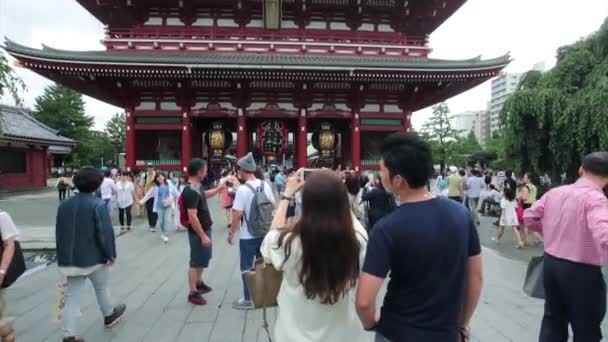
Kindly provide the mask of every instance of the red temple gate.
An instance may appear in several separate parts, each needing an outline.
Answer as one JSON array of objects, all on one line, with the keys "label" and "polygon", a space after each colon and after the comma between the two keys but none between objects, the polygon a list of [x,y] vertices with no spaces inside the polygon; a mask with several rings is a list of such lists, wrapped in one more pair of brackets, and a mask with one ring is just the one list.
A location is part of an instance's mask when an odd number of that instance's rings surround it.
[{"label": "red temple gate", "polygon": [[[412,112],[439,102],[473,87],[498,74],[509,62],[508,56],[487,60],[437,60],[429,58],[428,35],[460,7],[465,0],[425,1],[378,0],[374,1],[327,0],[251,0],[113,1],[79,0],[80,4],[106,25],[105,51],[66,51],[48,48],[32,49],[7,40],[5,49],[24,66],[57,82],[104,101],[125,108],[127,115],[126,165],[131,168],[151,163],[164,170],[183,170],[193,156],[209,156],[208,139],[202,139],[217,122],[235,134],[235,153],[239,157],[256,148],[252,138],[260,122],[279,119],[290,133],[295,165],[308,166],[308,148],[312,136],[324,122],[330,123],[335,133],[334,160],[357,171],[378,168],[378,143],[386,133],[410,130]],[[232,146],[225,146],[224,153],[230,153]]]}]

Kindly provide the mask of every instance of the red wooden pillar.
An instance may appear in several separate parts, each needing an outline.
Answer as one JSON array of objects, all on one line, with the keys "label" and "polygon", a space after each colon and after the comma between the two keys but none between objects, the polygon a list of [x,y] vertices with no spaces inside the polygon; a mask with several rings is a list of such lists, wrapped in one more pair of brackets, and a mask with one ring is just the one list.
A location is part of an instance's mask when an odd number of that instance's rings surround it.
[{"label": "red wooden pillar", "polygon": [[136,163],[136,158],[135,125],[135,111],[134,106],[129,106],[126,111],[126,131],[125,160],[126,166],[128,171],[132,171],[135,167]]},{"label": "red wooden pillar", "polygon": [[307,143],[308,145],[307,136],[308,131],[307,124],[306,109],[301,109],[300,114],[298,118],[297,133],[297,140],[296,144],[297,152],[297,168],[307,168]]},{"label": "red wooden pillar", "polygon": [[410,131],[412,126],[411,123],[411,118],[412,112],[408,111],[405,111],[404,113],[403,126],[403,130],[404,132],[408,132]]},{"label": "red wooden pillar", "polygon": [[244,156],[248,153],[248,140],[247,121],[245,115],[244,109],[238,107],[237,128],[237,158],[240,158]]},{"label": "red wooden pillar", "polygon": [[187,166],[192,158],[192,149],[191,145],[192,141],[191,137],[192,135],[192,127],[190,113],[190,106],[182,106],[182,125],[181,148],[181,157],[182,171],[185,172],[187,171]]},{"label": "red wooden pillar", "polygon": [[360,119],[358,109],[353,112],[351,136],[351,158],[352,168],[357,174],[360,170],[361,162],[361,153],[360,130]]}]

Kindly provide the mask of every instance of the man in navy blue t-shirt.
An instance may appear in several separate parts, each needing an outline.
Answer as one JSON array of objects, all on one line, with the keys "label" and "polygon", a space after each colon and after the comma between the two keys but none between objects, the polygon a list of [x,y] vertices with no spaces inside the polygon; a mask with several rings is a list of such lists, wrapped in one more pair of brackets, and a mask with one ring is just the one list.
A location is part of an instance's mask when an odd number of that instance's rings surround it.
[{"label": "man in navy blue t-shirt", "polygon": [[[367,247],[367,252],[357,291],[357,310],[365,329],[377,331],[376,341],[411,342],[457,342],[463,336],[468,336],[468,326],[479,299],[482,283],[482,272],[479,237],[470,212],[459,203],[432,194],[425,188],[434,169],[430,147],[415,134],[407,133],[396,133],[386,138],[382,146],[381,179],[386,190],[399,196],[401,204],[398,208],[375,225]],[[376,314],[376,298],[389,271],[390,280],[380,315]]]}]

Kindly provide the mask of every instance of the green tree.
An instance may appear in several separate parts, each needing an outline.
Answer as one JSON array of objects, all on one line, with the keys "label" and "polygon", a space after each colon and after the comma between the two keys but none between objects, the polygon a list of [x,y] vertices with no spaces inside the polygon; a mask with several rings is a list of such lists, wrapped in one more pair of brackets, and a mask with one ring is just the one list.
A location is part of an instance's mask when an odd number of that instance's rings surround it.
[{"label": "green tree", "polygon": [[458,131],[451,126],[449,115],[449,109],[446,103],[441,103],[433,107],[433,111],[432,115],[423,126],[422,131],[422,135],[429,143],[433,149],[433,153],[434,157],[439,164],[442,173],[445,169],[446,163],[451,152],[454,144],[457,140]]},{"label": "green tree", "polygon": [[82,162],[83,164],[95,166],[95,167],[108,166],[111,161],[113,165],[116,165],[114,146],[110,137],[105,132],[93,131],[92,130],[89,143],[85,145],[86,151],[86,158]]},{"label": "green tree", "polygon": [[456,165],[462,165],[474,163],[474,162],[471,158],[471,156],[478,152],[483,151],[477,140],[473,131],[470,131],[466,137],[458,137],[456,141],[453,145],[452,152],[448,158],[450,163]]},{"label": "green tree", "polygon": [[507,162],[505,151],[505,142],[504,135],[500,132],[495,132],[486,144],[484,151],[487,153],[487,156],[491,157],[486,160],[489,166],[495,169],[504,169],[509,166]]},{"label": "green tree", "polygon": [[533,171],[540,174],[548,172],[555,181],[564,173],[571,178],[576,177],[581,158],[590,152],[600,150],[608,150],[608,75],[608,19],[598,31],[587,38],[558,50],[558,62],[552,70],[541,74],[536,72],[526,74],[516,92],[508,98],[501,114],[504,124],[505,157],[507,161],[512,162],[518,172]]},{"label": "green tree", "polygon": [[23,81],[17,76],[15,72],[10,66],[6,58],[2,52],[0,52],[0,98],[5,95],[5,91],[8,91],[13,98],[16,105],[21,106],[22,104],[21,92],[25,90],[25,85]]},{"label": "green tree", "polygon": [[115,162],[118,158],[118,154],[124,152],[125,147],[126,133],[126,113],[117,113],[106,123],[104,132],[109,138],[109,140],[114,148],[114,158]]},{"label": "green tree", "polygon": [[90,151],[91,137],[90,129],[93,124],[93,117],[85,114],[84,102],[81,95],[74,91],[59,85],[55,84],[46,88],[43,93],[35,100],[35,110],[34,114],[35,118],[50,127],[58,130],[61,135],[75,140],[77,143],[72,155],[72,161],[75,166],[82,165],[88,160]]}]

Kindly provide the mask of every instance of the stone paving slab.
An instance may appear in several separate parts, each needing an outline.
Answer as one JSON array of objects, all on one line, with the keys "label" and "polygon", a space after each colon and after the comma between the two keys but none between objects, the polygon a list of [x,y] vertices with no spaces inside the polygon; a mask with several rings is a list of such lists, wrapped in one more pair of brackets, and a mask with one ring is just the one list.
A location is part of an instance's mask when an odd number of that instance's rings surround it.
[{"label": "stone paving slab", "polygon": [[[171,240],[168,244],[162,243],[158,233],[151,233],[146,230],[143,221],[138,221],[137,228],[117,238],[118,250],[118,261],[112,272],[110,284],[113,297],[120,302],[125,302],[128,306],[125,320],[118,326],[111,330],[104,329],[91,286],[87,286],[82,297],[82,315],[78,323],[79,331],[88,341],[147,342],[203,341],[224,342],[241,342],[266,341],[261,333],[261,311],[239,311],[232,309],[231,302],[241,296],[242,287],[238,264],[238,247],[227,245],[224,219],[217,202],[211,201],[211,207],[217,224],[214,230],[214,254],[210,268],[205,273],[205,279],[215,290],[206,297],[210,304],[204,307],[194,307],[186,302],[187,289],[186,278],[189,251],[186,233],[175,233],[170,236]],[[526,265],[520,261],[509,260],[491,250],[484,248],[484,287],[479,307],[472,324],[473,341],[494,342],[508,341],[527,342],[537,341],[544,302],[525,296],[521,290]],[[7,290],[7,314],[16,318],[17,340],[21,342],[61,341],[61,326],[50,318],[55,300],[55,285],[59,279],[55,265],[17,281],[11,289]],[[277,309],[271,309],[270,313],[271,325],[275,322]]]}]

